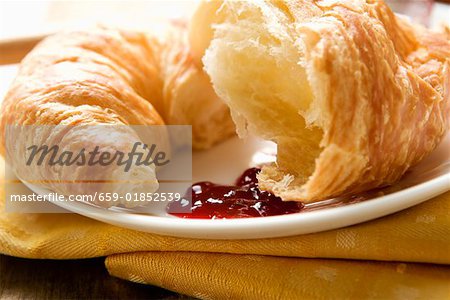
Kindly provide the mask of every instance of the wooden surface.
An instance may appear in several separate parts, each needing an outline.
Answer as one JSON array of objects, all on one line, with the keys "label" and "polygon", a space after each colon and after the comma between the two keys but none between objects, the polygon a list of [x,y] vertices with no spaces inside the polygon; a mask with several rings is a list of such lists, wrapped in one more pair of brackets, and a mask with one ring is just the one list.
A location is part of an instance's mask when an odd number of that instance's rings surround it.
[{"label": "wooden surface", "polygon": [[0,255],[0,299],[187,299],[189,298],[157,287],[133,283],[109,276],[104,266],[104,258],[80,260],[31,260]]}]

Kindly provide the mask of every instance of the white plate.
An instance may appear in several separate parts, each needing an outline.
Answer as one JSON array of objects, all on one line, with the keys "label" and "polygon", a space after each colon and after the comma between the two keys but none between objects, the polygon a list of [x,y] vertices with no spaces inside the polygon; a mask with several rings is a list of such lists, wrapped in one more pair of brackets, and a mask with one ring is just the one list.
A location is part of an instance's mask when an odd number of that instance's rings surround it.
[{"label": "white plate", "polygon": [[[55,202],[60,206],[70,211],[107,223],[136,230],[171,236],[210,239],[244,239],[278,237],[311,233],[344,227],[378,218],[411,207],[450,190],[450,135],[449,133],[439,147],[427,158],[406,175],[400,182],[393,187],[364,194],[357,197],[327,200],[308,206],[305,212],[287,215],[256,218],[216,220],[202,219],[184,219],[171,216],[165,213],[164,207],[153,207],[155,215],[143,214],[138,209],[130,210],[117,208],[105,209],[82,203],[70,202]],[[247,168],[259,163],[273,158],[274,145],[252,138],[244,141],[235,138],[216,147],[211,150],[193,154],[194,181],[208,180],[219,183],[231,183]],[[44,194],[49,192],[28,184],[33,191],[40,194]]]}]

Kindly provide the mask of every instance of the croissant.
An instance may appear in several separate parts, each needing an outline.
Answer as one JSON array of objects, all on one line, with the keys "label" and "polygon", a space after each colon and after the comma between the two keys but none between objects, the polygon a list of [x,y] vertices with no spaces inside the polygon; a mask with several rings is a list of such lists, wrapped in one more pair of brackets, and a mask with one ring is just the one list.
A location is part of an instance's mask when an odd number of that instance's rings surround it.
[{"label": "croissant", "polygon": [[[185,26],[171,26],[166,33],[159,36],[151,36],[145,33],[101,27],[88,30],[59,33],[44,40],[22,61],[19,71],[4,100],[1,110],[0,128],[1,132],[1,154],[8,157],[8,162],[17,174],[34,173],[33,177],[44,181],[43,186],[63,194],[90,192],[88,188],[66,183],[67,179],[76,182],[87,178],[91,181],[102,180],[105,174],[94,174],[81,166],[62,168],[25,165],[25,149],[31,144],[41,144],[45,141],[60,145],[66,149],[83,146],[89,149],[96,146],[113,151],[129,152],[133,141],[140,139],[128,125],[150,125],[175,124],[192,125],[192,142],[194,148],[205,149],[235,133],[235,129],[228,108],[217,96],[212,88],[209,78],[193,60],[187,41],[187,31]],[[142,181],[150,182],[147,192],[155,191],[158,187],[154,166],[136,166],[128,173],[121,172],[112,166],[106,172],[111,181],[129,182],[118,186],[123,190],[132,191],[142,189]],[[40,129],[29,132],[23,129],[7,135],[9,125],[43,125]],[[92,125],[116,125],[103,127],[101,134],[97,131],[88,129]],[[163,144],[168,137],[162,133],[156,137]],[[65,125],[58,128],[44,125]],[[67,126],[73,126],[74,130],[67,130]]]},{"label": "croissant", "polygon": [[285,200],[312,202],[327,198],[359,192],[393,183],[436,148],[449,125],[450,87],[449,63],[450,45],[448,37],[428,30],[394,14],[383,1],[370,0],[364,1],[286,1],[206,1],[201,4],[190,24],[190,39],[197,63],[203,63],[217,93],[229,106],[240,137],[250,132],[276,143],[278,150],[276,163],[263,168],[258,178],[260,188],[271,192]]}]

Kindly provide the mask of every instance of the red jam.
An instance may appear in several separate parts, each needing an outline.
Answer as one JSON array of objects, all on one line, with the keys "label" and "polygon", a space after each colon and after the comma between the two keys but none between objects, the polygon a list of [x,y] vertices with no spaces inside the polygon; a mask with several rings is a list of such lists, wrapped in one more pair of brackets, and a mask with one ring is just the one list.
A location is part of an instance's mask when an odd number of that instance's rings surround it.
[{"label": "red jam", "polygon": [[[172,215],[183,218],[214,219],[242,218],[271,216],[296,213],[303,209],[303,205],[298,202],[284,202],[279,198],[268,192],[259,190],[257,186],[257,180],[256,176],[261,169],[253,168],[245,171],[234,186],[229,186],[219,185],[209,182],[201,182],[193,185],[188,193],[192,195],[192,207],[190,212],[184,213],[172,213],[169,211],[180,211],[181,201],[173,202],[168,206],[168,210]],[[189,198],[187,193],[184,198]]]}]

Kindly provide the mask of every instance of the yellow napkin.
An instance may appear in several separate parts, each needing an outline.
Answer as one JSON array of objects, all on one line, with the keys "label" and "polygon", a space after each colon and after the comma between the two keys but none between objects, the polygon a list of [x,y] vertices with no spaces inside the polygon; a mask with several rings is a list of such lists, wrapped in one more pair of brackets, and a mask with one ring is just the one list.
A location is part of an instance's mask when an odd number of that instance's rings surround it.
[{"label": "yellow napkin", "polygon": [[159,236],[116,227],[73,214],[21,214],[4,212],[4,189],[0,205],[0,253],[29,258],[67,259],[106,256],[106,267],[113,276],[137,282],[156,285],[181,293],[201,298],[287,299],[292,298],[320,299],[337,298],[359,299],[364,298],[434,299],[450,299],[450,245],[450,192],[405,211],[373,221],[350,227],[321,233],[282,238],[257,240],[198,240]]}]

